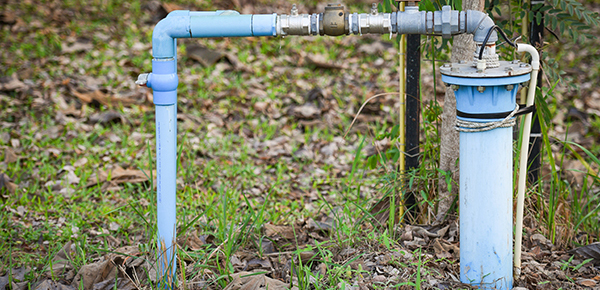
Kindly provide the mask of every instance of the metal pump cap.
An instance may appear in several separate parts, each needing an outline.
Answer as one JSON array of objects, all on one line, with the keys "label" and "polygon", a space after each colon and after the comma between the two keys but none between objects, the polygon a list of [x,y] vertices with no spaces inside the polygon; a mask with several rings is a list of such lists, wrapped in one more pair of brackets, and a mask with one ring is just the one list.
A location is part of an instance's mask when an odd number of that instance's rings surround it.
[{"label": "metal pump cap", "polygon": [[516,76],[527,74],[531,72],[532,68],[530,64],[517,61],[500,61],[500,65],[495,68],[486,68],[485,70],[481,71],[470,62],[458,63],[444,64],[440,69],[441,74],[449,76],[468,78],[494,78]]}]

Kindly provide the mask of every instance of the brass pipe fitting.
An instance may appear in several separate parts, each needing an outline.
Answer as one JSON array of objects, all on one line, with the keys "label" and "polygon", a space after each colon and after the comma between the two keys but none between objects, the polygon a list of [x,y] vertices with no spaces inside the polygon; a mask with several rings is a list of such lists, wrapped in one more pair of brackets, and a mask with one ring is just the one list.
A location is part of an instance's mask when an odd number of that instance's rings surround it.
[{"label": "brass pipe fitting", "polygon": [[347,34],[349,30],[348,27],[348,18],[344,10],[344,6],[338,3],[334,4],[328,4],[323,14],[322,18],[322,22],[319,27],[322,27],[321,35],[326,34],[324,35],[337,36]]}]

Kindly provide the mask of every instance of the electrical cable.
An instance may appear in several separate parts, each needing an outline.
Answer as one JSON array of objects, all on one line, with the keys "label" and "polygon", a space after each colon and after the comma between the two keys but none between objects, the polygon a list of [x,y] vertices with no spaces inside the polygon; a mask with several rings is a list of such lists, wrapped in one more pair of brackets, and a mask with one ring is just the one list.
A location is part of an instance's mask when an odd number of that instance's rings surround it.
[{"label": "electrical cable", "polygon": [[480,61],[483,57],[483,52],[486,45],[491,35],[494,30],[498,31],[500,34],[508,44],[516,48],[517,46],[515,43],[510,40],[503,30],[502,30],[496,25],[495,25],[491,27],[486,35],[482,44],[481,47],[479,54]]}]

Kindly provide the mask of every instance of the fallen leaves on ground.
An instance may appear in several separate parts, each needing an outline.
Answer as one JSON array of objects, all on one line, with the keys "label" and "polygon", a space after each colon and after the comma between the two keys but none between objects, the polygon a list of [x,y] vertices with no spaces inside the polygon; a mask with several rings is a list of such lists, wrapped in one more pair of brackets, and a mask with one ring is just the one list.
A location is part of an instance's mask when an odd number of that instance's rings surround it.
[{"label": "fallen leaves on ground", "polygon": [[117,165],[114,169],[110,170],[99,170],[88,178],[88,182],[86,185],[86,187],[101,185],[103,191],[116,190],[120,188],[118,185],[124,183],[137,183],[149,181],[148,180],[149,175],[141,170],[135,169],[124,169]]}]

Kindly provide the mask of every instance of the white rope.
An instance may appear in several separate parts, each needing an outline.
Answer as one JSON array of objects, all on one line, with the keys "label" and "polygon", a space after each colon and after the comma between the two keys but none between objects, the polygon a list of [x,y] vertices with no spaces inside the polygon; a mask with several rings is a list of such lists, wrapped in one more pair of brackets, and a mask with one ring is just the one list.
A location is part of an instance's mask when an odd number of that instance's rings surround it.
[{"label": "white rope", "polygon": [[[481,57],[486,61],[486,67],[489,68],[496,68],[500,66],[499,57],[497,54],[489,55],[490,54],[485,54]],[[478,54],[479,53],[474,53],[476,54],[473,59],[473,63],[475,67],[476,66],[478,59],[479,61]]]},{"label": "white rope", "polygon": [[517,104],[515,108],[505,119],[499,121],[485,122],[484,123],[480,122],[476,122],[468,121],[457,119],[456,126],[456,130],[460,132],[482,132],[492,130],[498,128],[506,128],[514,126],[516,123],[514,116],[519,110],[519,106]]}]

